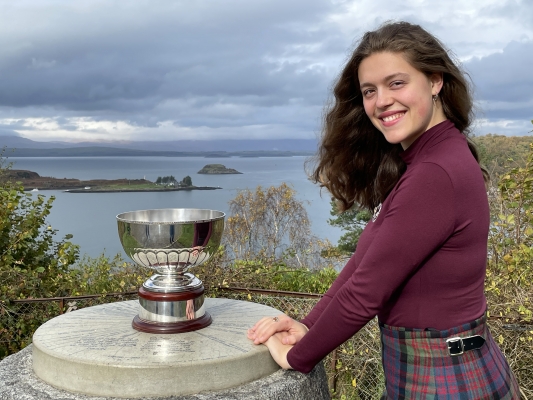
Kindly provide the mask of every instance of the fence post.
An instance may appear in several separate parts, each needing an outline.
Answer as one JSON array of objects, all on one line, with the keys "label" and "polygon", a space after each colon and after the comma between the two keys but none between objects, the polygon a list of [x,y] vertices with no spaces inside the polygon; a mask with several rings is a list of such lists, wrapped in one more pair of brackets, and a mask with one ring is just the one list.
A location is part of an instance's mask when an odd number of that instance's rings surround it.
[{"label": "fence post", "polygon": [[330,370],[331,372],[332,370],[332,375],[331,375],[328,383],[331,391],[334,393],[336,392],[337,376],[336,372],[337,352],[337,348],[331,353]]},{"label": "fence post", "polygon": [[59,301],[59,313],[60,315],[63,314],[64,306],[64,300],[62,297]]}]

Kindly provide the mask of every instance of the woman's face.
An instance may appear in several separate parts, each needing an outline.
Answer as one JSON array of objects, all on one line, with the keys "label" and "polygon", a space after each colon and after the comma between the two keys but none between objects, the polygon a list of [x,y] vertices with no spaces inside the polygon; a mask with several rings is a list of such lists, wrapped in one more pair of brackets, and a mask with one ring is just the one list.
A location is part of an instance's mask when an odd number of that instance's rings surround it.
[{"label": "woman's face", "polygon": [[400,143],[405,150],[421,135],[430,128],[446,119],[439,101],[435,103],[431,96],[438,94],[442,86],[442,75],[434,74],[429,77],[416,69],[399,53],[382,52],[372,54],[363,60],[359,67],[358,74],[365,112],[375,127],[383,133],[387,141],[391,143]]}]

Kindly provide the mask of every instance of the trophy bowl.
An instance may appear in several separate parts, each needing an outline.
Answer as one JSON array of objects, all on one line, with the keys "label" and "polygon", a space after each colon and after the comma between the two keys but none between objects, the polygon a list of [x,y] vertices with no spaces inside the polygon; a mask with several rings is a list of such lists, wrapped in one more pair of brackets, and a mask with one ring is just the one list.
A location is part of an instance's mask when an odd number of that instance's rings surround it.
[{"label": "trophy bowl", "polygon": [[157,209],[126,212],[117,215],[118,234],[125,253],[137,264],[154,270],[154,274],[139,288],[139,314],[134,319],[132,324],[135,329],[151,333],[177,333],[200,329],[211,324],[211,318],[204,308],[204,288],[201,280],[187,271],[190,267],[198,265],[208,260],[218,249],[223,234],[225,213],[219,211],[203,209]]}]

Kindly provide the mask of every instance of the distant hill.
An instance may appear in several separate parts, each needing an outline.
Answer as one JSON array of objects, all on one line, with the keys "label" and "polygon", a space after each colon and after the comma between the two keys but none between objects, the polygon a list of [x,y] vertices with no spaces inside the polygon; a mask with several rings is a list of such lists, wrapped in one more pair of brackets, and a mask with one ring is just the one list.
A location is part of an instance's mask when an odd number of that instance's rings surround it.
[{"label": "distant hill", "polygon": [[[169,141],[161,142],[153,141],[131,142],[86,142],[78,143],[56,142],[39,142],[16,136],[0,136],[0,148],[6,147],[12,149],[25,150],[16,156],[27,156],[27,149],[44,150],[81,149],[86,149],[75,152],[70,156],[83,155],[98,155],[102,154],[109,155],[116,155],[117,150],[128,150],[166,152],[194,152],[203,154],[207,152],[221,153],[226,152],[285,152],[311,154],[317,150],[317,141],[313,139],[254,140],[242,140],[182,141]],[[138,153],[128,153],[128,155],[141,155]],[[65,152],[60,152],[61,155],[49,155],[52,156],[62,156]],[[97,150],[102,147],[107,150]]]},{"label": "distant hill", "polygon": [[495,177],[508,170],[510,167],[521,166],[525,166],[525,161],[530,150],[530,146],[533,142],[533,136],[509,136],[489,134],[487,135],[474,137],[473,140],[476,144],[479,153],[481,164],[485,166],[491,174]]},{"label": "distant hill", "polygon": [[313,154],[312,152],[269,151],[249,151],[215,152],[185,151],[181,152],[175,151],[148,151],[125,149],[106,147],[78,147],[76,148],[63,148],[41,149],[22,148],[8,149],[4,156],[11,157],[120,157],[124,156],[135,157],[155,156],[160,157],[204,157],[208,158],[229,157],[281,157],[304,156],[309,156]]},{"label": "distant hill", "polygon": [[9,148],[31,148],[42,149],[59,148],[70,147],[66,144],[61,142],[39,142],[17,136],[0,136],[0,148],[6,147]]},{"label": "distant hill", "polygon": [[[294,139],[278,140],[223,140],[205,141],[129,142],[93,143],[39,142],[16,136],[0,136],[0,149],[7,147],[5,155],[9,157],[71,157],[104,156],[121,156],[204,157],[208,158],[239,157],[279,157],[300,155],[307,156],[314,154],[317,148],[317,140]],[[492,175],[496,176],[507,170],[509,166],[523,165],[529,150],[529,144],[533,142],[533,136],[509,136],[488,134],[483,136],[477,136],[473,138],[477,146],[482,163]]]}]

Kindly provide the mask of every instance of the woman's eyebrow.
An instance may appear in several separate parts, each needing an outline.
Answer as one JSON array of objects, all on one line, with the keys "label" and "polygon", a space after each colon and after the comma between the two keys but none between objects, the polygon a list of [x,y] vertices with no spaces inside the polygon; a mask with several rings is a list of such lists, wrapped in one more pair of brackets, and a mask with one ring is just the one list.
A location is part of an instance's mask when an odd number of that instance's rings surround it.
[{"label": "woman's eyebrow", "polygon": [[[394,79],[401,78],[405,79],[408,78],[409,75],[405,73],[397,72],[398,73],[394,73],[387,76],[381,81],[386,82],[387,82]],[[366,87],[373,86],[373,83],[363,82],[360,84],[360,88],[362,89]]]}]

